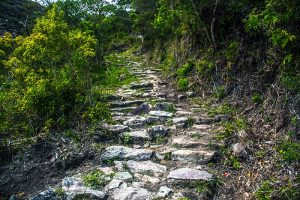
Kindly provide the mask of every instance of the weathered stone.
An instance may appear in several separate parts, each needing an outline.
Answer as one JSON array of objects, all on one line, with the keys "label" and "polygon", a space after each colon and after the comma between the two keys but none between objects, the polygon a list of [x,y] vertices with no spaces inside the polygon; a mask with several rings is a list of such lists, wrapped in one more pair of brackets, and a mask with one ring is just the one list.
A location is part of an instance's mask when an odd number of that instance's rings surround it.
[{"label": "weathered stone", "polygon": [[161,118],[157,116],[152,116],[148,115],[144,117],[146,117],[146,123],[149,124],[153,124],[158,122],[162,122],[166,120],[165,118]]},{"label": "weathered stone", "polygon": [[150,88],[154,87],[153,86],[153,83],[151,82],[143,82],[141,83],[132,83],[130,88],[133,89]]},{"label": "weathered stone", "polygon": [[84,185],[81,179],[71,177],[67,177],[63,179],[62,184],[62,188],[65,192],[67,195],[67,200],[78,199],[88,198],[95,199],[104,199],[106,195],[106,193],[102,191],[94,190],[91,189],[85,186]]},{"label": "weathered stone", "polygon": [[132,175],[128,172],[118,172],[114,175],[114,179],[125,181],[131,181],[133,179]]},{"label": "weathered stone", "polygon": [[155,177],[150,176],[146,175],[137,174],[133,175],[140,181],[141,181],[147,184],[148,183],[153,184],[151,185],[155,185],[159,183],[160,181],[160,179]]},{"label": "weathered stone", "polygon": [[161,198],[165,198],[169,196],[173,191],[173,190],[165,186],[164,186],[160,187],[160,188],[156,196],[156,197]]},{"label": "weathered stone", "polygon": [[239,157],[245,157],[247,156],[246,147],[244,144],[240,143],[235,143],[237,144],[233,144],[231,148],[232,152],[233,155]]},{"label": "weathered stone", "polygon": [[141,131],[126,132],[121,134],[120,137],[125,143],[130,143],[137,144],[142,143],[146,141],[150,141],[150,137],[148,133],[146,133],[148,132],[143,130]]},{"label": "weathered stone", "polygon": [[105,199],[106,195],[106,193],[102,191],[95,190],[91,190],[90,189],[83,191],[79,191],[68,194],[67,195],[67,200],[78,199],[87,199],[100,200]]},{"label": "weathered stone", "polygon": [[189,121],[187,117],[181,117],[177,118],[173,118],[172,120],[173,124],[179,127],[184,127],[188,125],[188,121]]},{"label": "weathered stone", "polygon": [[113,120],[117,122],[121,122],[121,123],[128,120],[132,118],[132,116],[115,116],[111,118],[113,119]]},{"label": "weathered stone", "polygon": [[84,185],[81,179],[77,178],[69,177],[65,177],[62,181],[62,186],[63,190],[67,192],[74,191],[83,191],[87,189]]},{"label": "weathered stone", "polygon": [[160,111],[170,111],[174,110],[174,105],[173,103],[165,102],[160,102],[162,103],[157,103],[156,105],[156,109]]},{"label": "weathered stone", "polygon": [[179,180],[184,180],[182,181],[188,180],[186,181],[193,180],[198,180],[209,181],[213,179],[213,175],[209,173],[206,171],[201,171],[196,169],[188,168],[180,168],[173,171],[171,171],[167,177],[168,179]]},{"label": "weathered stone", "polygon": [[194,114],[192,112],[180,110],[176,112],[176,115],[179,116],[191,116]]},{"label": "weathered stone", "polygon": [[151,105],[147,103],[144,103],[142,104],[131,112],[134,116],[135,115],[145,114],[149,113],[151,109]]},{"label": "weathered stone", "polygon": [[106,148],[102,155],[101,154],[101,159],[102,161],[115,160],[130,160],[128,159],[137,160],[149,160],[151,157],[153,153],[151,150],[139,149],[134,149],[122,146],[112,146],[107,148]]},{"label": "weathered stone", "polygon": [[152,139],[159,137],[165,137],[168,133],[168,128],[166,126],[162,125],[156,125],[158,126],[153,126],[147,129],[147,131],[149,135]]},{"label": "weathered stone", "polygon": [[145,186],[145,183],[143,182],[133,182],[132,185],[132,187],[139,188],[141,188]]},{"label": "weathered stone", "polygon": [[144,174],[146,173],[161,174],[165,173],[167,168],[165,166],[155,163],[151,161],[145,161],[139,162],[131,160],[130,160],[126,162],[126,164],[127,168],[133,173],[140,173]]},{"label": "weathered stone", "polygon": [[206,131],[210,129],[211,127],[211,125],[203,124],[199,124],[201,125],[193,125],[192,128],[193,129],[204,131]]},{"label": "weathered stone", "polygon": [[112,181],[105,186],[104,190],[108,192],[112,190],[114,190],[118,188],[126,188],[127,186],[127,185],[124,181],[116,179],[113,179]]},{"label": "weathered stone", "polygon": [[172,153],[172,160],[177,161],[188,162],[192,162],[199,163],[208,162],[214,156],[214,152],[210,151],[198,150],[177,150],[173,152]]},{"label": "weathered stone", "polygon": [[125,188],[116,189],[111,197],[112,200],[150,200],[153,194],[147,190],[143,188],[129,187]]},{"label": "weathered stone", "polygon": [[208,142],[206,140],[202,141],[204,140],[195,139],[190,136],[186,135],[178,135],[180,136],[176,136],[172,137],[172,145],[177,146],[175,147],[190,148],[199,146],[203,146],[208,145]]},{"label": "weathered stone", "polygon": [[141,127],[145,125],[147,121],[145,117],[137,116],[135,116],[128,120],[123,122],[123,125],[131,127]]},{"label": "weathered stone", "polygon": [[162,111],[150,111],[149,114],[153,116],[162,117],[166,117],[166,118],[174,116],[173,115],[173,113]]},{"label": "weathered stone", "polygon": [[135,100],[131,101],[119,101],[111,102],[110,105],[112,108],[121,107],[129,107],[135,105],[139,105],[145,102],[143,101],[145,100]]},{"label": "weathered stone", "polygon": [[55,200],[57,199],[56,196],[55,192],[51,189],[49,189],[47,190],[42,192],[38,194],[29,200]]},{"label": "weathered stone", "polygon": [[129,130],[129,127],[128,126],[120,125],[105,125],[104,128],[110,132],[112,133],[119,134]]}]

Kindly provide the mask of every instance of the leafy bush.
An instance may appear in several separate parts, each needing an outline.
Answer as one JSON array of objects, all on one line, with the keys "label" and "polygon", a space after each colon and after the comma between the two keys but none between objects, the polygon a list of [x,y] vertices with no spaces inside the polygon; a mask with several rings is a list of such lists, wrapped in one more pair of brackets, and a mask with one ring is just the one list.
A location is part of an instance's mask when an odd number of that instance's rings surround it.
[{"label": "leafy bush", "polygon": [[180,77],[187,77],[190,72],[192,72],[194,66],[193,65],[191,62],[189,62],[185,64],[184,65],[177,69],[177,75]]},{"label": "leafy bush", "polygon": [[184,90],[188,90],[189,81],[188,78],[180,78],[178,81],[177,85],[178,89],[184,91]]},{"label": "leafy bush", "polygon": [[214,91],[213,96],[219,99],[223,99],[226,95],[226,90],[224,86],[218,86],[220,87],[216,87]]},{"label": "leafy bush", "polygon": [[197,71],[198,74],[203,78],[207,78],[207,76],[211,75],[212,72],[215,67],[213,63],[205,59],[204,60],[200,60],[196,62],[195,67]]},{"label": "leafy bush", "polygon": [[[62,128],[67,127],[82,110],[85,109],[83,105],[88,106],[86,98],[92,83],[93,60],[95,55],[94,47],[96,43],[95,38],[87,33],[83,32],[78,29],[71,29],[64,20],[64,13],[58,10],[55,4],[47,13],[46,15],[38,19],[32,33],[26,37],[20,37],[13,39],[11,43],[16,43],[16,48],[12,51],[10,55],[6,55],[7,60],[3,62],[8,72],[11,76],[4,81],[7,87],[0,90],[1,98],[1,131],[8,133],[13,132],[15,137],[17,132],[36,134],[42,132],[48,132],[54,127],[58,127]],[[10,37],[6,36],[3,40]]]},{"label": "leafy bush", "polygon": [[300,159],[300,144],[290,141],[285,141],[279,145],[278,150],[279,153],[282,157],[284,161],[289,162],[299,161]]}]

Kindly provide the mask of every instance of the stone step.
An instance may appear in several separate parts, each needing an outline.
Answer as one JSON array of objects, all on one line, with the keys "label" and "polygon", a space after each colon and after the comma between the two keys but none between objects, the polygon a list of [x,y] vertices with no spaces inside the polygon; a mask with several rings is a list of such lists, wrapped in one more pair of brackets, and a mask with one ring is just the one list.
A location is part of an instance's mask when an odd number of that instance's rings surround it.
[{"label": "stone step", "polygon": [[131,89],[135,89],[148,88],[153,88],[154,84],[151,82],[143,82],[141,83],[132,83],[130,87]]},{"label": "stone step", "polygon": [[215,153],[214,151],[208,150],[196,150],[184,149],[180,149],[182,150],[177,150],[172,152],[171,155],[172,160],[175,161],[185,162],[200,163],[206,163],[208,162],[214,157]]},{"label": "stone step", "polygon": [[169,172],[167,178],[172,181],[186,182],[187,181],[209,181],[213,180],[214,176],[214,175],[208,172],[203,170],[199,170],[191,168],[180,168]]},{"label": "stone step", "polygon": [[207,136],[205,135],[200,135],[200,133],[195,133],[195,137],[194,135],[183,135],[173,136],[171,141],[171,145],[180,148],[193,148],[201,146],[201,147],[208,146],[210,143],[211,142],[200,137],[202,137]]},{"label": "stone step", "polygon": [[111,125],[105,124],[103,127],[103,128],[111,133],[115,134],[119,134],[125,132],[125,131],[129,131],[129,127],[128,126],[120,125],[121,124],[115,125]]},{"label": "stone step", "polygon": [[119,135],[120,138],[122,142],[124,142],[126,144],[144,144],[146,142],[151,140],[151,138],[147,131],[143,130],[139,131],[125,132]]},{"label": "stone step", "polygon": [[137,107],[121,107],[117,108],[113,108],[109,109],[113,112],[116,112],[127,113],[132,111]]},{"label": "stone step", "polygon": [[162,111],[151,111],[150,110],[149,115],[154,116],[165,118],[169,118],[173,116],[173,113]]},{"label": "stone step", "polygon": [[144,149],[135,149],[122,146],[111,146],[107,148],[106,148],[100,157],[100,160],[104,162],[111,162],[115,160],[135,160],[139,161],[144,160],[150,160],[153,154],[153,151]]},{"label": "stone step", "polygon": [[142,104],[143,102],[144,104],[144,100],[133,100],[131,101],[118,101],[110,102],[110,107],[113,108],[117,108],[122,107],[120,108],[126,107],[130,107],[134,105],[138,105],[137,106]]}]

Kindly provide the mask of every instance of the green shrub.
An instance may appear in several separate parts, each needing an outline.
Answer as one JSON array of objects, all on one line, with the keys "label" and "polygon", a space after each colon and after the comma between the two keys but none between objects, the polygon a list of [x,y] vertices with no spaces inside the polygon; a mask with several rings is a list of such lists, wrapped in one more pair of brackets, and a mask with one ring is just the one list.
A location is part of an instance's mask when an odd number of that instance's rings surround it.
[{"label": "green shrub", "polygon": [[205,59],[201,60],[200,60],[196,62],[195,67],[196,70],[199,75],[203,78],[207,79],[208,76],[211,75],[211,74],[215,68],[215,65],[211,62]]},{"label": "green shrub", "polygon": [[224,98],[226,95],[226,90],[224,86],[218,86],[220,87],[216,87],[214,91],[213,96],[219,99],[219,100]]},{"label": "green shrub", "polygon": [[177,85],[178,89],[183,91],[188,90],[189,82],[188,78],[180,78],[178,81]]},{"label": "green shrub", "polygon": [[282,157],[284,161],[288,162],[292,162],[299,161],[300,159],[300,144],[290,141],[283,141],[278,147],[278,152]]},{"label": "green shrub", "polygon": [[181,67],[177,69],[177,74],[178,76],[183,78],[188,76],[188,74],[192,72],[194,66],[193,63],[189,62],[188,62],[182,66]]}]

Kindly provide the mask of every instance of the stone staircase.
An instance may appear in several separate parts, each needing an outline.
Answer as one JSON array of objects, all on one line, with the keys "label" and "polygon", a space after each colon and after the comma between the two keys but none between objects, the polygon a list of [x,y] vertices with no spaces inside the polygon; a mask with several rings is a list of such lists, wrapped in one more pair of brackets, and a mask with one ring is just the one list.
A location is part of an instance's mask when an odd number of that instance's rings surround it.
[{"label": "stone staircase", "polygon": [[101,155],[98,168],[108,179],[107,183],[102,190],[94,190],[84,185],[81,177],[68,177],[63,180],[62,186],[69,199],[79,198],[78,195],[83,195],[93,199],[130,200],[169,199],[213,199],[217,189],[217,178],[211,171],[208,164],[214,161],[217,154],[213,147],[216,145],[213,131],[214,123],[220,121],[224,117],[209,118],[198,106],[181,99],[189,98],[193,93],[181,95],[163,80],[159,69],[151,68],[143,69],[140,63],[128,62],[128,70],[137,77],[139,81],[123,87],[117,91],[115,101],[110,102],[113,119],[117,123],[102,125],[105,130],[119,139],[119,143],[105,148]]}]

